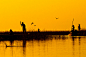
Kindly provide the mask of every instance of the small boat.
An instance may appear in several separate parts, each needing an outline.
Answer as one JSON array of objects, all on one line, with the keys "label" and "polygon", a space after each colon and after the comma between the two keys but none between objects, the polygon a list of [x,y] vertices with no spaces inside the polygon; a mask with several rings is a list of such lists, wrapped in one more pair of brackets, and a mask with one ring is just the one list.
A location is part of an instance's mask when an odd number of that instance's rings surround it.
[{"label": "small boat", "polygon": [[72,31],[67,35],[72,36],[86,36],[86,31]]}]

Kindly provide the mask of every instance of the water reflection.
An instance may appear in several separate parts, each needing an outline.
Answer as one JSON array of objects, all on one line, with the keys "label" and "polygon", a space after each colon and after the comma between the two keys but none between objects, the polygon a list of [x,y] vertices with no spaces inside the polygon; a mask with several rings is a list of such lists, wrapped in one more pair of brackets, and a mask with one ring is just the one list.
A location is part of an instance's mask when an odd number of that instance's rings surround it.
[{"label": "water reflection", "polygon": [[[84,57],[86,53],[85,50],[86,52],[86,38],[80,37],[68,37],[64,35],[61,35],[60,37],[57,35],[51,35],[46,39],[47,38],[43,39],[38,40],[40,39],[36,40],[38,39],[26,40],[25,39],[21,40],[7,41],[0,41],[0,57],[29,57],[27,56],[32,57],[65,57],[63,56],[68,57],[81,57],[79,56]],[[6,42],[7,46],[11,46],[9,47],[7,47],[7,49],[5,44]]]},{"label": "water reflection", "polygon": [[[81,54],[80,51],[81,46],[80,48],[81,42],[81,37],[72,37],[73,45],[73,54],[75,57],[76,51],[77,49],[78,51],[78,53],[77,53],[79,57],[80,57]],[[77,47],[77,48],[76,49],[76,47]]]},{"label": "water reflection", "polygon": [[26,48],[26,40],[23,40],[23,53],[25,56]]},{"label": "water reflection", "polygon": [[77,38],[80,46],[81,38],[82,37],[72,37],[73,45],[75,45],[75,43],[74,43],[76,40]]},{"label": "water reflection", "polygon": [[12,47],[12,45],[14,41],[15,40],[12,40],[10,41],[11,45]]},{"label": "water reflection", "polygon": [[81,38],[81,37],[79,37],[79,44],[80,46]]},{"label": "water reflection", "polygon": [[72,37],[73,45],[74,47],[74,41],[75,39],[74,38],[76,37]]}]

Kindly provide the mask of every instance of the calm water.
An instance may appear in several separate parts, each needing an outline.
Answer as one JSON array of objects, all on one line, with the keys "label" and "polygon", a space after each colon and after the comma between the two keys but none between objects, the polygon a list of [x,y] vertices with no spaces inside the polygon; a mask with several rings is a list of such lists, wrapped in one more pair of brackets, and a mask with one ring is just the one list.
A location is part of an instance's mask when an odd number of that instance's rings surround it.
[{"label": "calm water", "polygon": [[[84,36],[80,37],[76,37],[62,36],[58,37],[57,35],[52,35],[51,37],[51,34],[48,38],[50,39],[42,40],[21,40],[7,41],[0,41],[0,57],[85,57],[86,55],[86,37]],[[12,46],[10,47],[6,47],[6,45],[8,46]]]}]

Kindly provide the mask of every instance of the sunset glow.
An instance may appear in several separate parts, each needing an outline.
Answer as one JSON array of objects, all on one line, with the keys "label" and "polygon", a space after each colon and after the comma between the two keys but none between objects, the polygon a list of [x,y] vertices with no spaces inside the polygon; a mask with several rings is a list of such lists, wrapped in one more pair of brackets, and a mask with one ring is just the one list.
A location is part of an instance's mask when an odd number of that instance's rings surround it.
[{"label": "sunset glow", "polygon": [[[86,28],[86,24],[85,26],[86,22],[86,1],[84,0],[2,0],[4,1],[0,0],[0,31],[9,31],[11,29],[14,31],[22,31],[21,24],[20,26],[20,21],[24,22],[26,25],[26,29],[27,31],[38,30],[36,29],[41,28],[39,29],[43,31],[48,30],[71,30],[72,22],[72,21],[74,17],[74,21],[73,25],[74,24],[76,29],[78,28],[78,24],[81,24],[81,28]],[[31,25],[32,22],[34,22],[34,25]],[[56,17],[59,19],[54,18]],[[35,25],[37,26],[34,26]]]}]

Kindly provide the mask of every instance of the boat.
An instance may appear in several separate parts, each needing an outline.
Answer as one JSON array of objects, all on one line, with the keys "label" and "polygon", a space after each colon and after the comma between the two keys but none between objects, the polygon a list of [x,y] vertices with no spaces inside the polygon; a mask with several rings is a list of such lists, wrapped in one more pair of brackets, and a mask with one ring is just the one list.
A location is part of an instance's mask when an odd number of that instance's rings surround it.
[{"label": "boat", "polygon": [[7,33],[0,33],[0,40],[24,40],[37,39],[46,38],[46,34],[45,33],[35,32],[28,32],[22,33],[24,32],[19,32],[15,33],[15,31],[13,34]]}]

